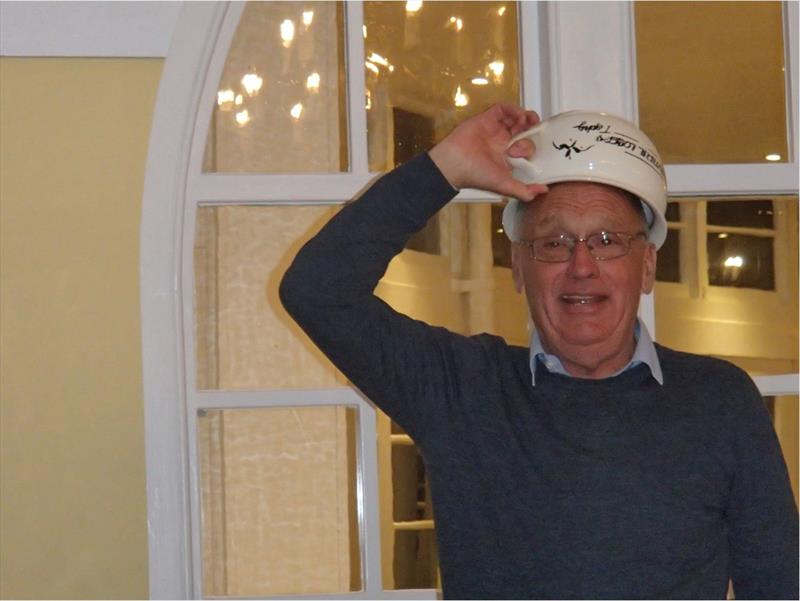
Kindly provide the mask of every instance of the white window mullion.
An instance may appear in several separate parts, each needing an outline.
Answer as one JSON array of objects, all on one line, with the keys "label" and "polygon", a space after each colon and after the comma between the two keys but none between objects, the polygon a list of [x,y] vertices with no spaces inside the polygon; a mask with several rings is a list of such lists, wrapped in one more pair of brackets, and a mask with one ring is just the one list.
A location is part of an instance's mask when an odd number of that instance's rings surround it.
[{"label": "white window mullion", "polygon": [[359,1],[345,2],[346,14],[345,24],[346,46],[346,65],[348,98],[349,134],[350,169],[353,174],[367,181],[369,172],[368,157],[366,105],[365,57],[363,28],[364,24],[363,11],[363,2]]},{"label": "white window mullion", "polygon": [[632,120],[637,118],[635,63],[635,46],[632,2],[580,2],[549,2],[545,4],[548,56],[549,62],[546,69],[550,81],[543,102],[549,109],[548,115],[572,109],[601,110]]},{"label": "white window mullion", "polygon": [[525,108],[535,110],[543,117],[544,110],[542,92],[543,87],[540,34],[540,4],[536,2],[523,2],[518,3],[519,19],[520,61],[521,65],[522,91],[522,103]]},{"label": "white window mullion", "polygon": [[789,142],[790,159],[795,167],[795,189],[796,185],[797,166],[800,161],[800,144],[797,133],[800,120],[798,113],[798,104],[800,97],[798,90],[798,81],[800,77],[800,42],[798,32],[798,24],[800,20],[799,2],[783,2],[784,10],[784,46],[787,81],[786,105],[787,109],[787,134]]}]

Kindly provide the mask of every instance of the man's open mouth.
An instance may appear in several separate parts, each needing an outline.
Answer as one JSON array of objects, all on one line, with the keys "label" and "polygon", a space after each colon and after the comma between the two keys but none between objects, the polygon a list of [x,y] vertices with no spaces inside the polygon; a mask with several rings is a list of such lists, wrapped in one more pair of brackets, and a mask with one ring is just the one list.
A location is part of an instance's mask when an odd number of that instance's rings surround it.
[{"label": "man's open mouth", "polygon": [[587,305],[600,302],[608,298],[606,295],[594,295],[572,294],[564,294],[559,298],[564,302],[573,305]]}]

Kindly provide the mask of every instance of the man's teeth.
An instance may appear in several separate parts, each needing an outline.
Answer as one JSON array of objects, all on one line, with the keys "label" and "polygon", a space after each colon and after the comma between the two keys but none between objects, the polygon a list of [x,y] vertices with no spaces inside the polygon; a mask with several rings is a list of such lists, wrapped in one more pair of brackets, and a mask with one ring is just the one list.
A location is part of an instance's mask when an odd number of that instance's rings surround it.
[{"label": "man's teeth", "polygon": [[592,295],[562,295],[562,298],[565,302],[575,304],[587,304],[594,301],[598,299],[599,297]]}]

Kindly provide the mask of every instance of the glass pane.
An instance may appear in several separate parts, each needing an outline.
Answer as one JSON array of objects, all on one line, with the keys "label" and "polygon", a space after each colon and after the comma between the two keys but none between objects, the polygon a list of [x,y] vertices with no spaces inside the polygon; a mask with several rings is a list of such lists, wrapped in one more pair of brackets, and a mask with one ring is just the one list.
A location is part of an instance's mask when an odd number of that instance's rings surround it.
[{"label": "glass pane", "polygon": [[341,2],[248,2],[244,9],[223,70],[206,143],[203,172],[291,173],[296,172],[339,172],[348,170],[346,90],[344,67],[343,9]]},{"label": "glass pane", "polygon": [[657,281],[674,282],[681,282],[680,259],[680,238],[681,234],[680,230],[674,229],[668,229],[667,236],[663,246],[658,250],[656,276]]},{"label": "glass pane", "polygon": [[742,201],[715,201],[707,206],[707,223],[711,225],[718,225],[739,227],[762,228],[772,229],[774,225],[773,214],[773,205],[771,200],[746,200]]},{"label": "glass pane", "polygon": [[[706,215],[720,214],[714,204],[732,205],[731,199],[684,199],[681,208],[685,227],[681,229],[681,272],[682,286],[656,281],[655,293],[656,338],[662,344],[679,350],[721,357],[735,363],[753,375],[791,373],[798,372],[798,206],[796,197],[776,197],[770,200],[773,207],[773,236],[758,236],[726,231],[722,226],[706,225]],[[661,263],[663,249],[658,252]]]},{"label": "glass pane", "polygon": [[788,161],[782,9],[781,2],[649,2],[637,1],[635,5],[635,18],[640,125],[655,142],[665,163],[757,163],[771,160]]},{"label": "glass pane", "polygon": [[501,267],[511,268],[511,246],[505,233],[502,221],[502,217],[504,205],[498,204],[494,204],[491,209],[492,211],[492,239],[493,261],[494,266]]},{"label": "glass pane", "polygon": [[669,222],[679,222],[681,219],[680,203],[676,202],[668,202],[667,209],[665,215],[666,220]]},{"label": "glass pane", "polygon": [[800,418],[798,411],[798,405],[799,399],[798,395],[787,395],[789,396],[766,397],[767,406],[771,411],[773,421],[788,469],[796,504],[798,500],[798,486],[800,463],[798,455],[800,451],[798,443],[798,422]]},{"label": "glass pane", "polygon": [[762,237],[736,234],[718,233],[707,233],[708,275],[710,285],[771,290],[775,288],[774,272],[773,241],[772,237]]},{"label": "glass pane", "polygon": [[337,207],[311,206],[226,206],[222,207],[202,207],[198,210],[194,257],[195,286],[194,303],[197,368],[197,385],[199,389],[229,389],[324,388],[343,384],[345,380],[286,313],[278,299],[278,283],[300,247],[336,213]]},{"label": "glass pane", "polygon": [[356,503],[356,409],[341,407],[277,408],[206,410],[198,412],[198,438],[202,511],[203,595],[229,597],[347,592],[361,589],[360,547]]},{"label": "glass pane", "polygon": [[[505,337],[511,343],[527,346],[529,337],[527,304],[524,296],[515,292],[511,275],[509,242],[503,233],[498,233],[498,217],[501,206],[488,203],[450,203],[434,217],[438,239],[429,239],[428,245],[438,249],[437,253],[415,251],[409,246],[390,263],[388,270],[376,289],[376,294],[399,311],[417,319],[467,335],[489,332]],[[508,266],[496,264],[499,253],[508,256]]]},{"label": "glass pane", "polygon": [[392,444],[392,466],[394,490],[393,509],[393,518],[395,522],[406,522],[427,519],[431,517],[429,509],[426,504],[425,477],[425,469],[423,460],[416,446],[405,444]]},{"label": "glass pane", "polygon": [[429,148],[458,122],[498,101],[520,102],[520,69],[516,2],[387,2],[369,1],[364,3],[368,145],[370,171],[384,171]]},{"label": "glass pane", "polygon": [[407,531],[397,531],[396,537],[394,563],[395,589],[438,588],[438,561],[436,551],[435,534],[433,530],[409,530]]}]

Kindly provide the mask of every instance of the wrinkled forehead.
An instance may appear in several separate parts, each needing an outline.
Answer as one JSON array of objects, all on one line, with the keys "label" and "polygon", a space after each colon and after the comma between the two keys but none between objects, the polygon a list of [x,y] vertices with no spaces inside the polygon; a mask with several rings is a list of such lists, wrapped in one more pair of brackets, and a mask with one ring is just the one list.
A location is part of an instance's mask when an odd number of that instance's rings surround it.
[{"label": "wrinkled forehead", "polygon": [[583,229],[586,234],[589,230],[606,229],[612,231],[629,231],[646,229],[646,221],[640,200],[635,195],[614,186],[591,182],[565,182],[550,185],[548,193],[537,198],[526,206],[522,216],[523,232],[528,235],[543,228],[556,228],[572,230]]}]

